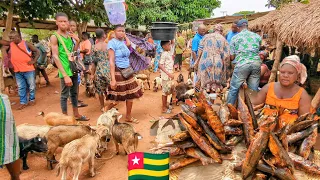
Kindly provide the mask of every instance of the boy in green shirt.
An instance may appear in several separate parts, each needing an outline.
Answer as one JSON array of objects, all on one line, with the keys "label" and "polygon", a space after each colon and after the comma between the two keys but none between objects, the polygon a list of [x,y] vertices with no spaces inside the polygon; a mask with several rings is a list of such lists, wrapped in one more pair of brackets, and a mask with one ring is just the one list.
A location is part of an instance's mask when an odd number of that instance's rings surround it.
[{"label": "boy in green shirt", "polygon": [[[70,32],[69,22],[68,17],[65,13],[56,13],[56,24],[58,28],[57,32],[52,35],[50,39],[51,42],[52,54],[55,63],[59,70],[59,76],[61,80],[61,96],[60,100],[62,112],[63,114],[67,114],[67,100],[70,94],[73,109],[73,113],[76,120],[81,121],[87,121],[90,119],[85,116],[79,114],[78,107],[78,75],[76,74],[74,75],[71,70],[68,55],[64,47],[64,44],[68,52],[70,53],[77,50],[79,45],[79,39],[74,33]],[[77,40],[74,46],[72,39]]]}]

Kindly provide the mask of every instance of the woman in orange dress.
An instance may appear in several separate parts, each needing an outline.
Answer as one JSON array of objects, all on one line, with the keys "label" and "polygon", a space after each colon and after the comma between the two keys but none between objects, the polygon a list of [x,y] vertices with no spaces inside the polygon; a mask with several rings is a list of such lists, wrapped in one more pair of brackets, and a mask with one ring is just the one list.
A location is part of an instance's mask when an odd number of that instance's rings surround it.
[{"label": "woman in orange dress", "polygon": [[270,83],[264,86],[258,94],[256,98],[253,99],[253,104],[258,105],[264,103],[268,106],[264,110],[264,115],[270,115],[282,108],[279,119],[281,128],[287,124],[292,124],[299,116],[310,112],[311,108],[311,98],[305,90],[297,84],[301,83],[302,84],[306,81],[307,75],[306,68],[300,61],[299,57],[295,55],[285,58],[280,65],[280,70],[279,82]]}]

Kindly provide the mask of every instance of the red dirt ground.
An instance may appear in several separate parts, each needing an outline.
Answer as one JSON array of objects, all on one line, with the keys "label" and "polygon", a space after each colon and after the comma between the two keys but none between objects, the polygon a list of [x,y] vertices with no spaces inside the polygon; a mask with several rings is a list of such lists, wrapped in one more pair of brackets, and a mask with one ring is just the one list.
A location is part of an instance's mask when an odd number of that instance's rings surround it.
[{"label": "red dirt ground", "polygon": [[[19,103],[19,98],[16,96],[10,97],[11,103],[15,102],[16,104],[12,106],[13,111],[17,126],[18,125],[23,123],[38,124],[45,124],[41,116],[37,116],[41,110],[45,113],[52,112],[60,112],[60,94],[54,92],[60,92],[60,82],[58,78],[55,78],[56,72],[54,72],[49,75],[51,82],[51,86],[37,89],[36,96],[36,105],[28,107],[21,111],[16,110]],[[143,137],[143,139],[139,141],[138,151],[147,152],[152,146],[151,142],[154,140],[154,137],[150,136],[149,127],[153,124],[149,121],[164,115],[161,112],[161,90],[156,93],[146,89],[143,97],[139,100],[134,101],[133,108],[133,117],[137,118],[140,122],[139,124],[134,124],[136,131],[140,133]],[[90,178],[88,174],[88,164],[86,163],[83,165],[80,179],[115,180],[123,180],[127,179],[127,157],[124,152],[122,147],[120,145],[120,155],[114,157],[110,160],[96,160],[95,165],[97,174],[94,178]],[[46,165],[46,158],[34,154],[28,155],[28,164],[30,169],[26,171],[22,171],[20,178],[23,180],[46,180],[59,179],[62,177],[56,177],[56,170],[47,170]],[[88,121],[90,125],[95,125],[98,117],[101,115],[98,99],[91,98],[87,98],[84,93],[84,87],[81,87],[80,92],[80,99],[85,101],[90,106],[80,109],[80,113],[87,116],[92,120]],[[103,157],[108,158],[114,153],[115,149],[113,142],[110,142],[108,146],[108,151],[104,152]],[[10,177],[6,169],[0,169],[0,179],[5,180],[9,180]],[[117,107],[120,113],[124,115],[125,113],[125,103],[120,103]],[[151,74],[151,81],[160,74],[158,73]],[[62,148],[59,148],[57,159],[59,159]],[[187,72],[185,69],[183,72],[186,81],[187,76]],[[68,109],[70,115],[72,111],[70,103]],[[174,112],[178,112],[180,108],[175,106]],[[176,77],[179,75],[176,72]],[[41,83],[44,83],[43,78]],[[69,179],[72,179],[70,174]],[[151,83],[151,89],[153,85]]]}]

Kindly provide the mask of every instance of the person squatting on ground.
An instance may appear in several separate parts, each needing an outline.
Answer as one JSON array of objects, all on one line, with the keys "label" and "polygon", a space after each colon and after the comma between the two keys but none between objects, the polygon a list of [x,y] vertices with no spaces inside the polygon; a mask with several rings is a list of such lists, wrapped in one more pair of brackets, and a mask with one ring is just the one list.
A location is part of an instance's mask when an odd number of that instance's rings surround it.
[{"label": "person squatting on ground", "polygon": [[37,58],[35,73],[36,76],[40,76],[40,72],[41,73],[46,81],[46,84],[47,86],[50,85],[49,79],[45,69],[46,69],[47,65],[47,52],[45,47],[44,46],[39,40],[37,35],[33,35],[32,38],[32,42],[33,42],[35,47],[40,51],[40,55],[38,59]]},{"label": "person squatting on ground", "polygon": [[[69,25],[68,16],[64,13],[57,13],[55,18],[56,20],[56,25],[58,26],[58,30],[50,37],[53,59],[54,57],[54,61],[58,68],[59,76],[61,84],[61,96],[60,100],[62,112],[64,114],[68,114],[67,109],[67,100],[70,95],[73,108],[73,113],[76,119],[80,121],[88,121],[89,119],[85,116],[79,114],[78,107],[78,74],[73,74],[73,73],[70,67],[70,61],[72,57],[70,52],[77,51],[79,43],[79,39],[74,33],[70,32],[68,34]],[[71,38],[77,41],[74,46]]]},{"label": "person squatting on ground", "polygon": [[97,39],[97,42],[93,51],[92,59],[93,59],[92,69],[91,78],[95,83],[96,91],[99,96],[100,108],[102,112],[103,110],[105,105],[104,104],[104,94],[108,93],[107,92],[107,89],[110,83],[110,66],[108,57],[107,44],[105,41],[106,39],[106,35],[104,31],[104,30],[99,28],[95,31]]},{"label": "person squatting on ground", "polygon": [[[18,92],[20,99],[20,105],[18,108],[18,110],[24,109],[27,105],[35,105],[35,71],[34,64],[38,59],[40,55],[39,50],[31,44],[21,39],[20,34],[16,31],[11,31],[9,34],[10,41],[0,40],[0,44],[7,46],[10,46],[11,56],[11,62],[14,68],[15,75],[18,87]],[[32,52],[35,55],[32,58]],[[29,99],[28,96],[28,90],[29,92]]]},{"label": "person squatting on ground", "polygon": [[259,35],[248,30],[248,21],[245,19],[239,20],[237,25],[240,31],[241,32],[232,38],[230,46],[231,60],[235,59],[236,63],[230,84],[230,88],[227,100],[227,103],[235,104],[236,100],[238,97],[239,88],[241,87],[244,82],[247,82],[249,88],[255,91],[258,91],[259,84],[260,78],[260,71],[261,61],[259,55],[259,48],[261,44],[261,38]]},{"label": "person squatting on ground", "polygon": [[113,101],[107,109],[110,109],[117,104],[118,101],[126,101],[126,122],[140,123],[137,119],[133,118],[131,114],[133,102],[134,99],[140,98],[143,94],[140,87],[134,79],[133,74],[125,78],[122,73],[126,69],[131,67],[129,59],[130,54],[130,50],[127,48],[131,46],[130,40],[126,37],[125,32],[125,27],[121,25],[115,26],[115,38],[114,38],[108,42],[108,52],[110,63],[110,68],[111,80],[110,85],[108,89],[108,100]]},{"label": "person squatting on ground", "polygon": [[159,69],[161,70],[162,88],[162,112],[167,114],[171,114],[172,107],[168,105],[167,100],[167,96],[172,94],[173,99],[175,97],[174,86],[174,70],[173,72],[174,66],[174,61],[172,56],[170,52],[171,48],[171,42],[169,41],[161,41],[161,45],[164,51],[161,54],[161,58],[159,64]]}]

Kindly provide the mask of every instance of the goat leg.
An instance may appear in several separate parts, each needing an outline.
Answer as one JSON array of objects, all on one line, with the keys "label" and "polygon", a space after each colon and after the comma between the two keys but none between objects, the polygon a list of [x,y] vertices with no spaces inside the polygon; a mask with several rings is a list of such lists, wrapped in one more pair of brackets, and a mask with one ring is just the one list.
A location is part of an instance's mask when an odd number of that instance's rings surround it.
[{"label": "goat leg", "polygon": [[90,176],[93,177],[95,176],[94,167],[94,160],[95,156],[93,154],[89,160],[89,164]]},{"label": "goat leg", "polygon": [[113,138],[113,141],[115,145],[116,149],[116,155],[120,154],[119,153],[119,145],[115,138]]},{"label": "goat leg", "polygon": [[27,158],[28,152],[25,153],[24,152],[22,157],[23,163],[23,170],[28,170],[29,168],[27,164]]},{"label": "goat leg", "polygon": [[149,89],[150,91],[151,89],[151,87],[149,79],[147,82]]}]

